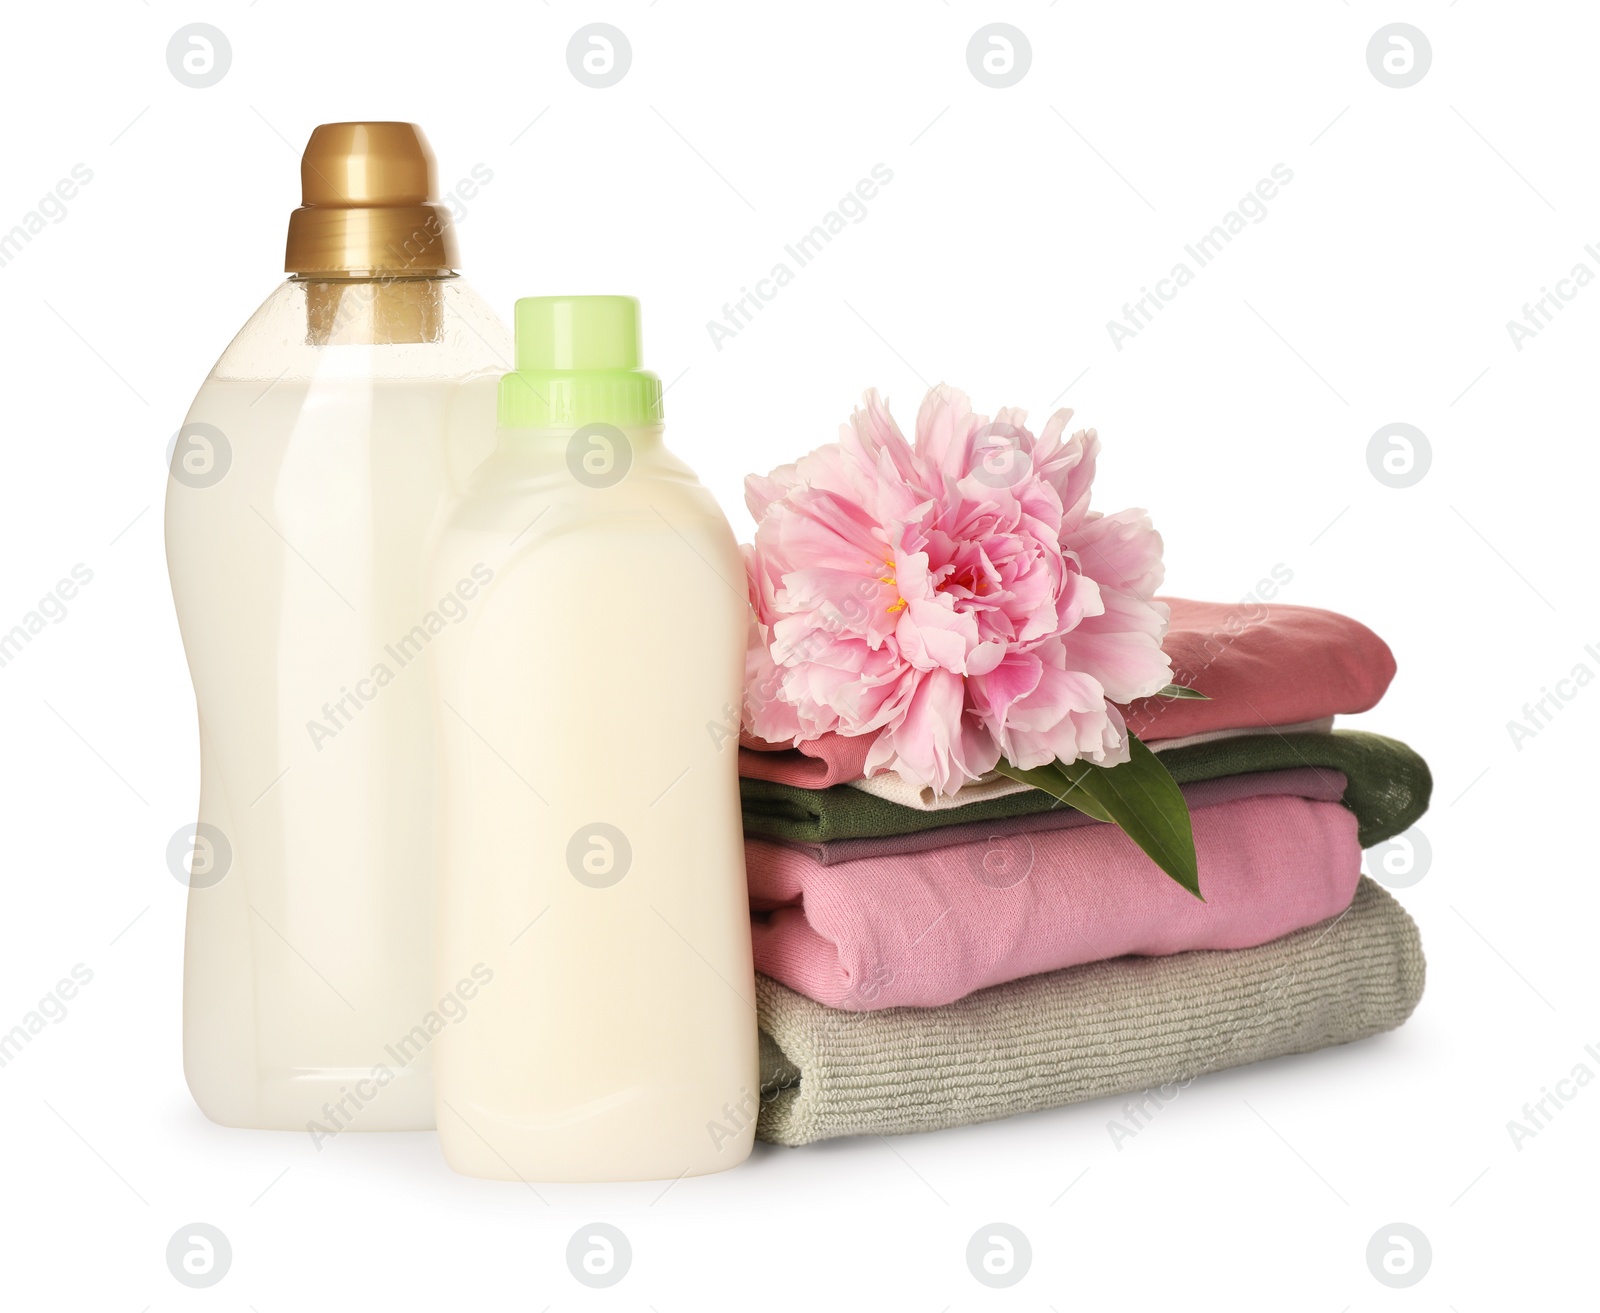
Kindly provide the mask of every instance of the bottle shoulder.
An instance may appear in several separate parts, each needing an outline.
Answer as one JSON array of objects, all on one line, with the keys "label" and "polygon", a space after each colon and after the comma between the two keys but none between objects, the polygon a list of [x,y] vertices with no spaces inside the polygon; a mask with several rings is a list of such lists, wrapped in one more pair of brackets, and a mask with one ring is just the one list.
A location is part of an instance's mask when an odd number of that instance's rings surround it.
[{"label": "bottle shoulder", "polygon": [[317,282],[292,278],[277,287],[233,338],[209,374],[207,381],[295,382],[348,374],[403,379],[457,380],[506,372],[512,368],[513,350],[509,330],[466,280],[454,278]]},{"label": "bottle shoulder", "polygon": [[676,538],[716,563],[722,572],[742,571],[732,530],[719,504],[689,468],[659,445],[635,457],[624,474],[613,482],[585,470],[577,454],[570,463],[563,453],[546,452],[534,457],[502,447],[478,468],[444,524],[443,542],[510,561],[527,553],[572,548],[574,539],[590,536],[629,544],[630,551],[646,551],[650,544]]}]

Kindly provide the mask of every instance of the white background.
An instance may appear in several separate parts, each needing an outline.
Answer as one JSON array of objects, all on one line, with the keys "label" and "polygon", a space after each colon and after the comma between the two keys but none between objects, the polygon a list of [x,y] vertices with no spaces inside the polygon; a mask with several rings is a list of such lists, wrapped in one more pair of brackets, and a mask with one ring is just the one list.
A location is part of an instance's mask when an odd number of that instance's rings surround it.
[{"label": "white background", "polygon": [[[1429,3],[1091,6],[1085,3],[728,5],[169,3],[7,6],[0,57],[6,138],[0,233],[81,162],[94,178],[0,273],[0,346],[9,410],[0,497],[0,629],[10,628],[79,562],[94,579],[0,676],[7,863],[0,945],[0,1031],[82,962],[94,979],[1,1075],[0,1302],[17,1309],[630,1308],[961,1308],[1500,1309],[1594,1300],[1592,1174],[1600,1137],[1600,1081],[1517,1149],[1506,1123],[1581,1062],[1600,1075],[1594,964],[1593,747],[1600,692],[1586,687],[1519,750],[1506,724],[1580,662],[1600,674],[1593,555],[1598,288],[1586,288],[1519,351],[1505,325],[1600,242],[1593,7]],[[1112,1101],[934,1135],[758,1151],[736,1172],[678,1183],[529,1189],[453,1177],[427,1134],[341,1137],[318,1153],[305,1137],[215,1128],[193,1107],[180,1074],[180,982],[184,895],[163,854],[197,806],[196,718],[161,551],[164,450],[214,357],[277,281],[300,149],[318,121],[409,118],[426,126],[448,185],[482,163],[494,173],[459,227],[467,275],[503,314],[519,294],[628,291],[643,297],[648,360],[668,382],[669,436],[749,536],[739,481],[830,439],[864,386],[880,386],[908,425],[925,384],[947,379],[980,406],[1070,404],[1106,443],[1095,504],[1148,506],[1167,541],[1169,593],[1236,600],[1280,562],[1294,573],[1281,599],[1348,611],[1390,640],[1400,664],[1391,694],[1362,724],[1412,742],[1436,769],[1429,873],[1399,895],[1423,929],[1429,989],[1405,1028],[1367,1043],[1203,1078],[1119,1152],[1106,1135]],[[706,324],[881,161],[894,181],[746,330],[716,349]],[[1117,350],[1105,326],[1280,162],[1294,180],[1144,331]],[[591,1220],[621,1226],[634,1246],[631,1273],[610,1291],[580,1287],[563,1260],[568,1236]],[[167,1238],[195,1220],[223,1228],[235,1257],[221,1285],[191,1292],[166,1270]],[[991,1292],[966,1271],[967,1238],[995,1220],[1021,1227],[1035,1256],[1021,1285]],[[1397,1220],[1423,1229],[1434,1259],[1421,1285],[1390,1291],[1368,1274],[1368,1237]],[[596,91],[568,72],[567,40],[593,20],[625,31],[633,63],[618,85]],[[194,20],[226,32],[233,62],[216,86],[193,90],[168,72],[167,41]],[[968,72],[968,38],[992,20],[1021,28],[1033,55],[1020,83],[992,90]],[[1385,87],[1367,67],[1368,39],[1395,20],[1427,33],[1432,66],[1408,89]],[[1368,470],[1368,439],[1394,421],[1428,435],[1432,465],[1414,487],[1388,488]]]}]

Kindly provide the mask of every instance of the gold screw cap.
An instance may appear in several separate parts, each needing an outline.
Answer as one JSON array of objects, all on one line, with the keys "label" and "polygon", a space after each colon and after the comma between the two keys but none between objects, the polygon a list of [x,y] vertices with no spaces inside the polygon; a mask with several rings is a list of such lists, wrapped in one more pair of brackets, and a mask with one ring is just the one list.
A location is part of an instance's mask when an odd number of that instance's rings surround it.
[{"label": "gold screw cap", "polygon": [[450,210],[430,199],[438,194],[436,162],[423,131],[415,124],[395,122],[352,122],[320,125],[313,131],[301,161],[302,205],[290,214],[285,271],[305,277],[341,277],[379,275],[425,277],[443,275],[457,268],[458,256]]}]

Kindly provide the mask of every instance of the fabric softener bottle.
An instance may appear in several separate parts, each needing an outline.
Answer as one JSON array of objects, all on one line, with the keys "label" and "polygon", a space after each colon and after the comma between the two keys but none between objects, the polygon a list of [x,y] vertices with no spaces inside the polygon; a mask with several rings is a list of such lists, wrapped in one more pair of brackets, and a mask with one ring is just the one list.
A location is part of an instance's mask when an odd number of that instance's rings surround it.
[{"label": "fabric softener bottle", "polygon": [[454,513],[435,562],[435,592],[460,579],[487,579],[467,618],[438,639],[438,708],[443,764],[438,992],[471,993],[463,1015],[435,1040],[439,1138],[452,1168],[486,1178],[564,1181],[670,1178],[731,1168],[749,1155],[759,1103],[755,1001],[736,756],[748,614],[743,566],[730,528],[714,499],[663,442],[660,379],[641,369],[638,303],[630,297],[529,298],[516,303],[516,370],[501,381],[499,442]]},{"label": "fabric softener bottle", "polygon": [[166,509],[167,554],[175,601],[197,698],[202,761],[199,821],[193,835],[184,980],[184,1067],[193,1096],[210,1119],[231,1126],[307,1130],[318,1137],[346,1130],[423,1129],[433,1125],[432,1046],[438,1009],[431,969],[435,866],[434,739],[425,659],[444,631],[464,621],[474,581],[435,596],[425,586],[428,545],[465,474],[492,449],[494,380],[506,368],[510,343],[498,319],[460,279],[451,219],[436,197],[434,160],[419,128],[405,123],[343,123],[316,128],[302,160],[303,206],[291,215],[286,266],[292,277],[268,298],[225,351],[196,397],[173,453]]}]

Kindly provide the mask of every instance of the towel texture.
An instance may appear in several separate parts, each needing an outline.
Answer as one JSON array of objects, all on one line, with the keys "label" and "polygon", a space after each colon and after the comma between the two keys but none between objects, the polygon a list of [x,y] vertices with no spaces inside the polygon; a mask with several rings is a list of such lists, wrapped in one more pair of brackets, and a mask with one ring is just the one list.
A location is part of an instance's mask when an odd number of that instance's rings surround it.
[{"label": "towel texture", "polygon": [[756,978],[761,1034],[762,1103],[756,1135],[772,1143],[799,1145],[831,1137],[935,1130],[1107,1096],[1152,1089],[1164,1101],[1182,1083],[1210,1071],[1347,1042],[1394,1028],[1408,1018],[1423,992],[1424,962],[1417,929],[1402,908],[1378,886],[1362,878],[1352,905],[1341,916],[1255,948],[1098,962],[995,986],[941,1007],[854,1013],[829,1009],[760,974]]},{"label": "towel texture", "polygon": [[[1146,698],[1125,708],[1128,727],[1148,744],[1218,730],[1290,725],[1369,710],[1382,697],[1395,673],[1392,652],[1371,630],[1349,618],[1323,610],[1265,602],[1217,603],[1165,597],[1171,616],[1163,646],[1172,661],[1175,682],[1200,689],[1210,700]],[[861,777],[872,734],[847,739],[831,733],[794,750],[746,738],[740,753],[740,775],[817,790]]]},{"label": "towel texture", "polygon": [[[1249,736],[1207,742],[1163,752],[1162,759],[1180,785],[1229,775],[1306,767],[1340,772],[1348,778],[1343,804],[1355,812],[1360,824],[1359,843],[1366,848],[1408,828],[1427,808],[1432,778],[1424,761],[1403,743],[1365,732],[1337,730],[1330,733]],[[740,781],[746,835],[809,844],[913,833],[938,827],[1049,812],[1064,805],[1038,789],[944,810],[926,811],[904,807],[845,785],[816,790],[749,778]]]},{"label": "towel texture", "polygon": [[1339,803],[1268,794],[1205,807],[1192,813],[1203,903],[1171,880],[1119,828],[1103,824],[823,867],[796,848],[746,840],[755,969],[830,1007],[857,1011],[948,1004],[982,988],[1038,973],[1129,954],[1168,955],[1192,950],[1250,948],[1335,915],[1349,906],[1361,869],[1356,817]]}]

